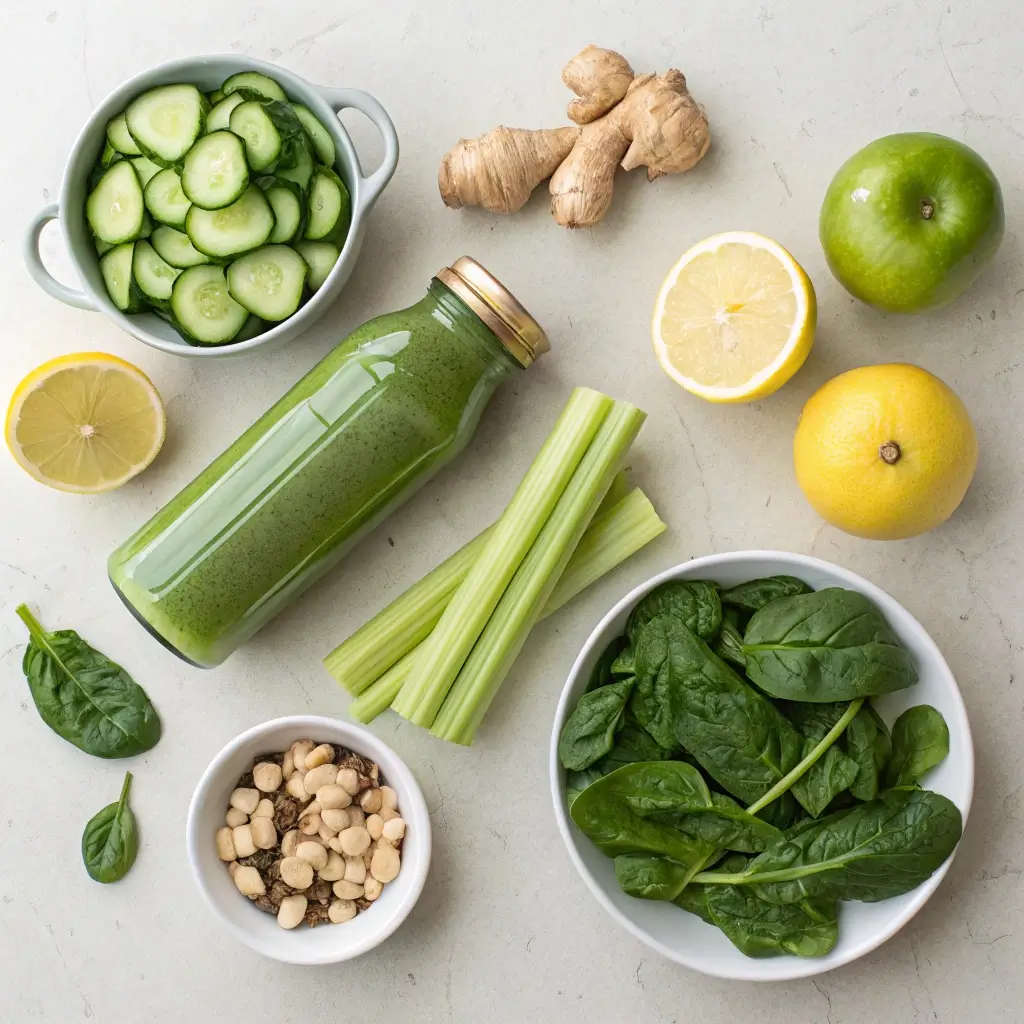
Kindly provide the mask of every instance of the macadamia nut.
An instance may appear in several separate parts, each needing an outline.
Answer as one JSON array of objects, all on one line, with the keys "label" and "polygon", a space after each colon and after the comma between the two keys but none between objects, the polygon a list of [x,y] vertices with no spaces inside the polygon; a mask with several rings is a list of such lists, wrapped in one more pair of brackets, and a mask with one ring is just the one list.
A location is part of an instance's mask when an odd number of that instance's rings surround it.
[{"label": "macadamia nut", "polygon": [[305,756],[316,746],[311,740],[301,740],[295,742],[290,749],[292,755],[294,768],[300,776],[305,774],[307,770],[305,766]]},{"label": "macadamia nut", "polygon": [[398,806],[398,800],[396,791],[391,786],[381,786],[379,789],[383,806],[395,810]]},{"label": "macadamia nut", "polygon": [[236,886],[243,895],[250,896],[259,896],[265,894],[265,886],[258,870],[251,866],[239,866],[234,873],[233,879]]},{"label": "macadamia nut", "polygon": [[280,904],[277,917],[277,921],[282,928],[289,929],[294,928],[303,921],[308,903],[307,898],[303,895],[299,894],[285,897]]},{"label": "macadamia nut", "polygon": [[400,871],[400,856],[397,850],[389,845],[378,843],[373,855],[370,867],[370,874],[380,882],[385,883],[392,881]]},{"label": "macadamia nut", "polygon": [[325,867],[328,862],[328,851],[318,842],[308,841],[304,841],[298,844],[294,855],[306,861],[312,866],[315,871]]},{"label": "macadamia nut", "polygon": [[368,848],[372,839],[364,827],[350,827],[339,833],[343,853],[350,857],[360,857]]},{"label": "macadamia nut", "polygon": [[363,896],[365,886],[342,879],[334,883],[333,890],[334,894],[338,899],[354,900]]},{"label": "macadamia nut", "polygon": [[294,856],[297,846],[304,836],[296,828],[287,832],[282,839],[281,846],[281,851],[282,857],[287,857]]},{"label": "macadamia nut", "polygon": [[383,830],[384,822],[382,818],[379,814],[371,814],[366,818],[365,827],[371,839],[375,841],[381,837]]},{"label": "macadamia nut", "polygon": [[253,819],[261,817],[268,818],[273,818],[275,813],[274,802],[267,798],[262,798],[251,815]]},{"label": "macadamia nut", "polygon": [[359,777],[357,772],[351,768],[343,768],[338,771],[337,784],[341,786],[353,797],[359,792]]},{"label": "macadamia nut", "polygon": [[300,819],[299,826],[300,831],[306,835],[314,835],[318,833],[321,826],[321,819],[319,814],[312,814],[310,815],[305,815]]},{"label": "macadamia nut", "polygon": [[338,809],[331,808],[320,811],[321,820],[335,835],[350,826],[350,819],[349,812],[344,809]]},{"label": "macadamia nut", "polygon": [[232,837],[237,857],[242,858],[250,856],[256,852],[256,847],[254,843],[250,824],[246,824],[237,827],[232,830]]},{"label": "macadamia nut", "polygon": [[359,799],[359,805],[366,814],[380,812],[382,806],[382,798],[379,789],[373,789],[372,788],[363,791]]},{"label": "macadamia nut", "polygon": [[333,747],[325,743],[319,745],[307,754],[305,758],[305,766],[307,771],[333,761],[335,754]]},{"label": "macadamia nut", "polygon": [[318,869],[318,874],[321,879],[325,881],[335,882],[343,878],[345,867],[345,862],[342,855],[332,850],[328,853],[325,865]]},{"label": "macadamia nut", "polygon": [[216,848],[219,859],[225,862],[235,861],[237,856],[234,845],[231,828],[225,826],[217,830],[215,836]]},{"label": "macadamia nut", "polygon": [[293,798],[302,802],[307,802],[310,798],[305,789],[304,777],[296,771],[287,781],[285,787],[286,793]]},{"label": "macadamia nut", "polygon": [[257,789],[245,788],[236,788],[231,794],[229,801],[230,806],[239,810],[248,815],[252,814],[259,802],[260,798],[260,794]]},{"label": "macadamia nut", "polygon": [[341,809],[349,807],[352,803],[352,797],[342,786],[333,783],[321,787],[316,794],[317,799],[322,809]]},{"label": "macadamia nut", "polygon": [[252,818],[248,826],[253,843],[257,849],[268,850],[277,845],[277,833],[272,819],[265,817]]},{"label": "macadamia nut", "polygon": [[363,894],[365,899],[372,902],[376,900],[382,893],[384,884],[374,877],[370,876],[365,880]]},{"label": "macadamia nut", "polygon": [[282,767],[274,762],[262,762],[255,765],[252,772],[254,784],[258,790],[267,793],[275,792],[281,785],[283,776]]},{"label": "macadamia nut", "polygon": [[343,878],[348,881],[358,884],[363,884],[366,878],[366,868],[361,858],[346,858],[345,872]]},{"label": "macadamia nut", "polygon": [[337,783],[338,769],[332,764],[322,764],[306,772],[303,780],[306,792],[311,796],[316,794],[319,788]]},{"label": "macadamia nut", "polygon": [[400,840],[404,837],[406,830],[406,823],[401,817],[390,820],[384,823],[382,829],[382,836],[390,841],[396,841]]},{"label": "macadamia nut", "polygon": [[281,879],[288,885],[296,889],[306,889],[313,883],[314,869],[308,861],[298,856],[285,857],[280,864],[280,871]]},{"label": "macadamia nut", "polygon": [[225,821],[227,826],[233,828],[246,823],[249,819],[246,813],[236,808],[232,807],[227,811]]},{"label": "macadamia nut", "polygon": [[328,915],[331,922],[336,924],[348,921],[355,917],[357,913],[357,908],[354,902],[347,900],[335,900],[331,904],[328,910]]}]

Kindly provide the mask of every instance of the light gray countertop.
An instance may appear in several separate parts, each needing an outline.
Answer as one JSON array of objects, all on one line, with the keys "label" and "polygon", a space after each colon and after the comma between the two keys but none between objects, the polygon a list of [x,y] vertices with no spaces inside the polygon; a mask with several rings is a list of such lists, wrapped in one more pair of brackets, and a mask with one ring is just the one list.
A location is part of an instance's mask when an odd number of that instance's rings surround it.
[{"label": "light gray countertop", "polygon": [[[1015,0],[850,0],[844,3],[525,0],[521,3],[178,0],[167,3],[0,2],[5,144],[0,151],[0,304],[4,317],[0,397],[47,357],[94,349],[126,357],[149,372],[167,402],[169,437],[158,462],[135,482],[107,497],[79,498],[44,489],[0,457],[0,732],[7,780],[0,803],[0,1018],[5,1022],[216,1022],[439,1021],[963,1022],[1020,1020],[1024,853],[1024,757],[1021,750],[1024,436],[1020,414],[1021,370],[1024,8]],[[881,584],[926,625],[960,681],[973,726],[979,761],[975,802],[959,857],[933,900],[901,934],[859,962],[816,979],[754,988],[704,977],[667,962],[616,927],[575,875],[553,823],[546,770],[551,715],[571,661],[598,618],[625,591],[660,569],[702,553],[764,547],[817,554]],[[572,386],[580,383],[631,399],[651,414],[632,456],[633,471],[669,524],[669,534],[535,631],[470,751],[445,745],[389,716],[373,726],[418,773],[432,812],[436,855],[424,895],[408,921],[384,947],[344,966],[303,970],[262,960],[222,931],[201,903],[184,856],[183,825],[193,785],[213,754],[244,727],[291,712],[342,714],[346,702],[319,660],[363,620],[489,522],[504,505]],[[374,213],[359,265],[342,298],[320,324],[288,348],[227,362],[192,362],[148,351],[99,315],[64,307],[34,286],[21,265],[21,234],[31,212],[56,198],[67,149],[95,103],[127,77],[171,57],[229,50],[275,61],[315,82],[369,89],[390,109],[403,143],[398,172]],[[468,452],[223,668],[203,674],[158,647],[127,615],[104,578],[104,558],[356,324],[419,298],[433,272],[467,252],[507,283],[550,332],[554,351],[494,399]],[[713,149],[693,172],[647,184],[641,171],[618,179],[612,211],[599,227],[570,234],[550,221],[543,193],[514,219],[443,208],[434,180],[440,155],[457,140],[503,124],[537,127],[565,124],[561,64],[588,42],[620,49],[640,72],[680,67],[711,118]],[[920,129],[944,132],[979,149],[1003,183],[1008,229],[1001,251],[979,284],[948,310],[907,320],[883,316],[853,301],[827,273],[817,239],[818,207],[831,175],[848,155],[879,134]],[[980,469],[963,506],[946,526],[910,542],[879,544],[852,539],[822,524],[800,496],[791,471],[790,440],[803,401],[831,375],[877,361],[916,361],[945,379],[966,401],[981,439]],[[684,394],[661,373],[651,353],[647,321],[664,272],[693,241],[735,227],[773,235],[799,258],[818,290],[819,338],[806,367],[777,396],[750,406],[714,407]],[[72,627],[131,670],[158,704],[166,726],[162,743],[132,765],[143,845],[135,870],[115,887],[90,882],[77,848],[84,821],[117,794],[125,765],[91,760],[47,731],[32,706],[19,668],[24,635],[13,608],[24,599],[53,627]],[[356,116],[354,138],[372,160],[380,146]]]}]

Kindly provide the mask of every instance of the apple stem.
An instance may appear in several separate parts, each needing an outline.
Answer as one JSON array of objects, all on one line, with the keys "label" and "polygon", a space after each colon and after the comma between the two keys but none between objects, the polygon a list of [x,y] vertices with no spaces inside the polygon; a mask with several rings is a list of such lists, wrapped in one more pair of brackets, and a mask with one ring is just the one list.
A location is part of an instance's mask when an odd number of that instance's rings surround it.
[{"label": "apple stem", "polygon": [[887,465],[894,465],[900,458],[902,453],[900,447],[896,441],[889,441],[879,446],[879,456]]},{"label": "apple stem", "polygon": [[928,220],[933,216],[935,209],[934,201],[930,199],[925,199],[921,201],[921,215],[923,219]]}]

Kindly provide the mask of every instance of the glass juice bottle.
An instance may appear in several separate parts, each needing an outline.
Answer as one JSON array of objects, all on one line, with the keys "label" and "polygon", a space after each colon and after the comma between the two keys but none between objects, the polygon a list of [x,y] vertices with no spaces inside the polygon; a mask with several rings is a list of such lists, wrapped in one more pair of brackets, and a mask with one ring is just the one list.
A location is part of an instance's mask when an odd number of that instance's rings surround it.
[{"label": "glass juice bottle", "polygon": [[352,546],[459,453],[474,433],[485,405],[500,382],[528,366],[550,346],[540,326],[496,279],[471,258],[463,257],[433,277],[425,297],[407,309],[381,315],[358,327],[174,498],[109,557],[107,572],[118,594],[139,621],[177,655],[197,666],[214,667],[339,561]]}]

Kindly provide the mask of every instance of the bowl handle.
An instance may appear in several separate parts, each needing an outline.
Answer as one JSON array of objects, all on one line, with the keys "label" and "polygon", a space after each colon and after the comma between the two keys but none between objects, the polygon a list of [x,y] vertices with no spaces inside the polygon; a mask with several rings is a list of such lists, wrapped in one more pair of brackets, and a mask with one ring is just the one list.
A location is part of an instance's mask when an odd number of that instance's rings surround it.
[{"label": "bowl handle", "polygon": [[27,231],[23,251],[25,262],[30,275],[40,287],[53,297],[69,305],[94,312],[97,308],[90,297],[82,291],[68,287],[53,277],[42,263],[39,251],[39,238],[44,227],[51,221],[59,219],[59,211],[58,204],[54,203],[39,211],[33,219]]},{"label": "bowl handle", "polygon": [[318,90],[337,113],[346,108],[353,108],[365,115],[375,126],[381,135],[384,143],[384,153],[380,166],[369,177],[361,178],[360,197],[357,212],[362,213],[369,211],[394,173],[398,161],[399,147],[396,129],[386,110],[376,98],[363,90],[317,86]]}]

